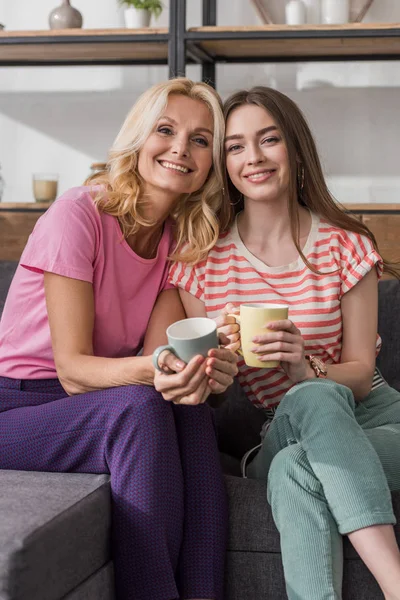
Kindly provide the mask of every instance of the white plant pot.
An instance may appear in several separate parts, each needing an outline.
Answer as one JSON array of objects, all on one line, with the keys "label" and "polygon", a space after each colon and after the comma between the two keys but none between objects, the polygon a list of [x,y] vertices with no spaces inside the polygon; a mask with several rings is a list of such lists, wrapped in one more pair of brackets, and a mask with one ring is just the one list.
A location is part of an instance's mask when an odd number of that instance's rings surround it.
[{"label": "white plant pot", "polygon": [[138,9],[133,7],[129,7],[124,9],[124,13],[125,23],[126,28],[145,28],[150,26],[151,14],[149,10],[143,9]]}]

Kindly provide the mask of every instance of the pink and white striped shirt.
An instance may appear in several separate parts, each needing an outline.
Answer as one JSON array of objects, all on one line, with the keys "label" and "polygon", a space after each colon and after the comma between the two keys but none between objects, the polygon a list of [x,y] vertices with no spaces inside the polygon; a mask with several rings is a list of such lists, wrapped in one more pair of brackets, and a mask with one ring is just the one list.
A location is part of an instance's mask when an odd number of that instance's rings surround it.
[{"label": "pink and white striped shirt", "polygon": [[[204,302],[208,318],[215,318],[229,301],[235,304],[254,302],[289,304],[289,317],[300,330],[305,341],[306,354],[315,354],[327,363],[340,363],[342,344],[342,327],[341,298],[376,265],[378,276],[382,274],[382,260],[367,237],[337,228],[312,213],[312,225],[303,253],[322,275],[315,274],[306,266],[300,256],[292,264],[271,268],[250,253],[239,237],[236,221],[228,233],[222,234],[217,243],[205,260],[193,266],[177,263],[170,268],[170,280],[175,286],[184,289]],[[269,409],[277,405],[292,384],[282,368],[262,369],[248,367],[240,357],[238,378],[249,400],[260,408]],[[378,335],[377,352],[381,342]]]}]

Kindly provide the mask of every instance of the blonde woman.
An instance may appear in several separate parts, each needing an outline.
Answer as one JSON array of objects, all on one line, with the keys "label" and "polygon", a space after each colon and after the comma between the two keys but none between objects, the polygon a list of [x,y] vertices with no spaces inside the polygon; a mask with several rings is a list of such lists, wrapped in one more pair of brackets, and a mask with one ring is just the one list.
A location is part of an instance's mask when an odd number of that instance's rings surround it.
[{"label": "blonde woman", "polygon": [[[393,529],[394,517],[390,491],[400,490],[400,393],[388,386],[374,364],[381,343],[377,331],[378,279],[383,269],[398,274],[379,254],[373,234],[334,201],[326,185],[313,137],[301,112],[294,102],[278,91],[260,86],[233,94],[225,103],[227,188],[235,213],[230,230],[222,234],[207,259],[193,266],[173,264],[171,278],[179,287],[188,316],[215,316],[227,304],[263,302],[289,305],[289,319],[265,324],[265,331],[252,339],[252,351],[262,361],[279,361],[279,367],[257,369],[239,361],[239,380],[249,400],[265,413],[266,421],[261,444],[242,463],[246,476],[268,481],[267,494],[280,536],[287,595],[290,600],[339,600],[342,596],[342,536],[347,536],[376,579],[386,600],[400,600],[400,554]],[[236,344],[237,324],[230,327]]]},{"label": "blonde woman", "polygon": [[164,339],[166,326],[185,315],[176,292],[167,282],[168,258],[194,262],[201,259],[219,237],[218,217],[224,224],[227,215],[220,201],[223,118],[219,97],[210,87],[181,78],[157,85],[142,95],[129,114],[111,150],[106,170],[92,178],[88,185],[69,190],[54,203],[36,225],[24,251],[9,292],[0,326],[0,469],[110,473],[113,505],[113,552],[118,600],[223,599],[222,585],[226,528],[226,503],[211,415],[205,401],[210,392],[224,391],[237,372],[235,355],[229,350],[218,349],[185,365],[170,353],[162,359],[170,374],[154,373],[150,354]]}]

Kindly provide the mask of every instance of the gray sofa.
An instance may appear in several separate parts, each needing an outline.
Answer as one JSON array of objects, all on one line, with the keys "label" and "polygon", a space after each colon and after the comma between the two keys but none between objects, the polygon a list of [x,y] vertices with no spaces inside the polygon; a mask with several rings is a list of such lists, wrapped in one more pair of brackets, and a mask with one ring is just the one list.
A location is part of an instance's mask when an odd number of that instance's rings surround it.
[{"label": "gray sofa", "polygon": [[[109,479],[107,475],[39,473],[0,471],[0,600],[110,600],[114,598],[112,558],[110,554],[110,494]],[[262,413],[251,406],[241,393],[239,388],[234,386],[226,401],[215,410],[222,459],[230,505],[230,534],[227,552],[226,581],[226,600],[286,600],[280,552],[279,536],[266,501],[266,492],[264,483],[239,478],[239,459],[248,448],[257,443],[263,418]],[[379,359],[379,365],[390,384],[400,390],[400,322],[397,315],[400,304],[400,284],[396,281],[386,281],[379,284],[380,305],[379,328],[384,344]],[[375,582],[346,539],[344,545],[345,560],[343,600],[377,600],[383,598]],[[0,312],[16,264],[0,262]],[[396,513],[400,515],[400,492],[392,495]],[[400,542],[400,526],[396,530]]]}]

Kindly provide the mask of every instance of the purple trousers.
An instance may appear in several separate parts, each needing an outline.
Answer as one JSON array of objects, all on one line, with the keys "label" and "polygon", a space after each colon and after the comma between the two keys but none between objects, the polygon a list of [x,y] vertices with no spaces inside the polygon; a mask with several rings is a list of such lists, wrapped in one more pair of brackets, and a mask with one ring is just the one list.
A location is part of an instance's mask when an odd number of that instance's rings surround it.
[{"label": "purple trousers", "polygon": [[167,600],[201,598],[223,600],[223,579],[227,526],[227,500],[220,465],[212,414],[208,406],[177,406],[167,402],[150,386],[125,386],[68,397],[58,380],[18,380],[0,377],[0,469],[90,473],[107,473],[111,474],[113,538],[113,552],[118,600]]}]

